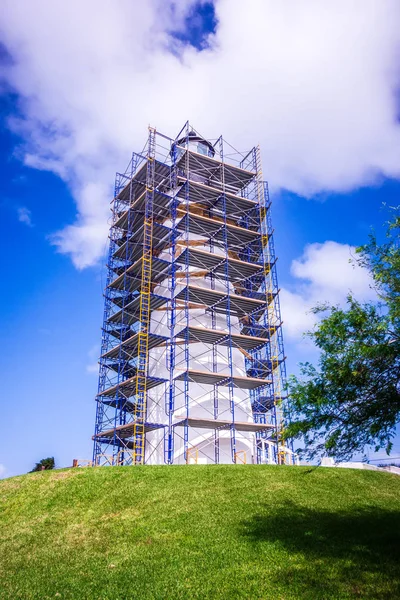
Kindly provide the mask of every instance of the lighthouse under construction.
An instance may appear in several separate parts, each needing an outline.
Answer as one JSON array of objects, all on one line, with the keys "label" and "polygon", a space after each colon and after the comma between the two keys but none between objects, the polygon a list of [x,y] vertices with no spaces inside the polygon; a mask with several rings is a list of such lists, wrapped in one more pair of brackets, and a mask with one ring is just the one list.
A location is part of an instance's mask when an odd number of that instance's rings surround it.
[{"label": "lighthouse under construction", "polygon": [[248,152],[238,152],[221,137],[213,141],[205,139],[187,122],[178,135],[173,139],[149,127],[147,144],[141,153],[134,153],[126,171],[117,175],[112,210],[103,324],[94,444],[94,464],[105,465],[248,463],[292,463],[294,456],[291,448],[283,442],[285,365],[279,296],[268,187],[262,176],[260,150],[256,146]]}]

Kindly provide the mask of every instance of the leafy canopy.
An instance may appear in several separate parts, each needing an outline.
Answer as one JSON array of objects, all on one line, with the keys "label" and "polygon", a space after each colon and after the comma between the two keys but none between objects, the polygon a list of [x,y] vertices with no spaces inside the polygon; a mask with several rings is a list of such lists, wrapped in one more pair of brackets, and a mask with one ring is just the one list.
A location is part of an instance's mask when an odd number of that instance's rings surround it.
[{"label": "leafy canopy", "polygon": [[43,459],[39,462],[35,464],[35,467],[29,472],[35,472],[45,470],[50,470],[55,468],[55,464],[54,457],[49,457]]},{"label": "leafy canopy", "polygon": [[357,262],[371,271],[379,302],[361,304],[352,295],[348,296],[345,309],[327,304],[315,307],[312,312],[323,316],[315,328],[306,335],[311,338],[320,351],[318,368],[309,363],[301,363],[301,377],[290,376],[288,385],[289,393],[288,410],[292,419],[285,431],[285,438],[298,438],[305,444],[300,453],[310,459],[326,454],[340,460],[348,459],[356,452],[363,452],[366,446],[372,445],[377,449],[384,448],[390,453],[396,425],[400,418],[400,255],[399,238],[400,218],[397,208],[393,220],[388,224],[387,241],[380,245],[374,235],[370,235],[369,243],[359,248]]}]

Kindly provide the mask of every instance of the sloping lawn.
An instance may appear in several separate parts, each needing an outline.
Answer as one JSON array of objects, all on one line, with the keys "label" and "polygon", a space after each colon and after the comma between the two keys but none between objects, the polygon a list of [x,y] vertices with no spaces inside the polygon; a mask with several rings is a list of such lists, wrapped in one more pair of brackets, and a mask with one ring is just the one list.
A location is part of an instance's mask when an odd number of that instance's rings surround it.
[{"label": "sloping lawn", "polygon": [[400,597],[400,477],[378,472],[323,468],[259,466],[255,465],[207,466],[128,467],[73,469],[35,473],[0,481],[0,599],[42,600],[57,598],[73,600],[190,599],[210,598],[221,599],[304,600],[361,598],[393,600]]}]

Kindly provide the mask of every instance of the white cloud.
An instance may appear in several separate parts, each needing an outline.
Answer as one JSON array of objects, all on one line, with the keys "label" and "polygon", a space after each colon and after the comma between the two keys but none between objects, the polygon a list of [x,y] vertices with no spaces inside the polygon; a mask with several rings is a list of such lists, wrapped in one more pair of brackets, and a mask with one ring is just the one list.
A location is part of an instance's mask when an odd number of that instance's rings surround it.
[{"label": "white cloud", "polygon": [[12,126],[25,138],[25,163],[58,173],[70,186],[77,203],[77,221],[52,237],[59,250],[70,254],[79,269],[94,263],[102,252],[107,231],[108,204],[111,196],[114,171],[123,168],[132,150],[142,148],[148,123],[173,136],[188,118],[205,134],[215,138],[222,132],[236,147],[246,148],[261,142],[266,175],[273,189],[283,187],[307,196],[320,191],[343,191],[371,183],[378,176],[400,177],[400,127],[397,121],[396,91],[399,85],[398,61],[400,4],[394,0],[355,0],[279,2],[272,0],[216,0],[218,24],[216,35],[209,38],[210,47],[200,52],[190,47],[182,47],[167,34],[172,27],[179,29],[195,0],[176,3],[158,0],[84,1],[38,0],[22,3],[4,0],[0,34],[15,62],[5,68],[5,78],[21,96],[22,120],[14,120]]},{"label": "white cloud", "polygon": [[17,209],[18,219],[21,223],[23,223],[29,227],[33,227],[33,225],[31,217],[31,212],[28,208],[24,207],[20,207]]},{"label": "white cloud", "polygon": [[292,262],[291,271],[295,281],[291,289],[283,288],[281,292],[281,298],[285,335],[291,340],[301,340],[304,332],[311,329],[316,322],[316,316],[310,313],[310,309],[320,303],[328,302],[332,304],[344,305],[348,293],[352,292],[359,301],[364,301],[376,299],[376,294],[372,287],[372,280],[369,272],[354,263],[355,248],[345,244],[339,244],[332,241],[328,241],[323,244],[316,243],[307,245],[302,256]]},{"label": "white cloud", "polygon": [[0,463],[0,479],[4,477],[5,474],[7,469],[6,468],[3,464]]}]

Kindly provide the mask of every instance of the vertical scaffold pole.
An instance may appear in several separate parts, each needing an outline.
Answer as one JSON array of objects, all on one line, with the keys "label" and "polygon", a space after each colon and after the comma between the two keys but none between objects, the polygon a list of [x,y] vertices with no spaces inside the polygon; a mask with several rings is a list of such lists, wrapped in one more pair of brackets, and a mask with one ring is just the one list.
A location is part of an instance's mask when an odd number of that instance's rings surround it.
[{"label": "vertical scaffold pole", "polygon": [[271,310],[274,325],[272,327],[274,335],[272,348],[273,354],[276,358],[274,365],[277,373],[275,377],[275,393],[278,407],[277,414],[277,418],[279,421],[279,430],[282,446],[281,452],[278,458],[281,463],[291,462],[295,465],[295,457],[293,443],[293,439],[286,444],[286,448],[290,449],[292,453],[287,453],[283,448],[285,441],[283,436],[284,432],[285,422],[290,422],[290,413],[285,408],[285,399],[287,375],[286,374],[286,363],[284,351],[284,346],[278,282],[274,241],[272,225],[268,184],[264,181],[264,194],[265,204],[267,208],[266,219],[267,229],[269,233],[269,258],[271,265],[269,276],[274,295]]},{"label": "vertical scaffold pole", "polygon": [[280,319],[278,288],[273,276],[275,272],[275,257],[272,251],[273,245],[272,231],[269,226],[268,214],[270,207],[268,192],[268,188],[265,187],[262,175],[262,166],[259,146],[256,146],[255,151],[257,198],[259,207],[264,274],[265,290],[267,306],[267,321],[269,345],[269,357],[271,373],[271,387],[273,394],[273,415],[276,432],[275,454],[276,462],[282,462],[281,458],[280,447],[282,443],[283,417],[281,409],[282,395],[282,382],[280,365],[284,358],[281,354],[279,341]]},{"label": "vertical scaffold pole", "polygon": [[171,261],[171,268],[169,289],[170,293],[170,321],[169,325],[170,331],[170,337],[168,351],[169,356],[167,362],[169,373],[169,378],[168,393],[165,407],[168,418],[168,425],[165,429],[164,436],[164,462],[167,464],[172,464],[174,459],[174,435],[173,418],[175,407],[176,384],[175,379],[176,342],[175,337],[176,313],[176,300],[175,296],[176,288],[176,273],[177,269],[176,256],[176,241],[179,234],[176,229],[177,221],[177,205],[178,199],[176,195],[177,189],[177,165],[176,167],[177,156],[176,145],[172,144],[170,153],[172,160],[170,180],[170,186],[172,191],[171,214],[170,212],[172,233],[170,251]]},{"label": "vertical scaffold pole", "polygon": [[[126,306],[129,302],[129,284],[129,280],[127,270],[134,245],[131,240],[134,231],[136,211],[132,209],[135,193],[135,181],[134,179],[139,161],[139,157],[136,153],[132,153],[132,157],[130,163],[130,172],[129,193],[125,250],[124,257],[119,260],[123,260],[125,269],[123,277],[123,285],[121,313],[121,322],[124,323],[125,317]],[[132,460],[132,456],[123,443],[116,435],[117,426],[126,424],[131,417],[126,410],[126,399],[118,388],[116,398],[116,411],[114,423],[114,444],[113,463],[120,465],[129,464]],[[128,327],[125,329],[123,324],[120,329],[118,360],[118,383],[128,378],[126,371],[129,367],[129,361],[123,349],[123,342],[126,338]],[[117,216],[121,212],[117,210]]]},{"label": "vertical scaffold pole", "polygon": [[231,418],[230,430],[231,446],[231,457],[232,463],[236,463],[236,440],[235,417],[235,407],[233,383],[233,367],[232,344],[231,307],[231,302],[229,270],[229,245],[227,223],[226,199],[224,159],[224,153],[223,138],[221,135],[220,142],[220,154],[222,166],[221,169],[221,180],[223,207],[223,234],[225,258],[225,274],[226,296],[226,321],[228,333],[228,338],[227,353],[229,374],[228,389]]},{"label": "vertical scaffold pole", "polygon": [[[184,238],[186,246],[185,261],[185,287],[184,310],[184,316],[186,331],[184,356],[186,373],[190,368],[189,333],[190,316],[189,315],[189,285],[190,281],[189,256],[189,234],[190,188],[190,167],[189,140],[190,125],[188,120],[185,125],[186,148],[185,161],[185,203],[184,207],[185,213],[185,227]],[[187,422],[189,417],[190,401],[189,395],[190,393],[190,385],[188,375],[184,380],[184,403],[186,422],[184,426],[184,459],[186,463],[189,461],[189,428]]]},{"label": "vertical scaffold pole", "polygon": [[118,209],[118,196],[121,189],[121,176],[117,173],[115,178],[114,197],[112,203],[112,215],[109,239],[109,244],[107,266],[107,276],[104,297],[105,301],[104,306],[101,345],[100,353],[98,391],[97,396],[96,418],[93,453],[93,465],[99,465],[102,453],[101,443],[99,443],[96,437],[102,428],[104,417],[104,405],[101,399],[101,394],[107,386],[106,382],[108,369],[103,356],[109,348],[109,342],[110,336],[108,322],[112,308],[112,302],[109,287],[113,274],[112,265],[113,267],[113,255],[117,248],[116,241],[117,234],[114,226],[117,219]]},{"label": "vertical scaffold pole", "polygon": [[140,298],[138,348],[136,382],[136,395],[134,407],[133,438],[133,460],[135,464],[144,464],[145,458],[145,424],[147,408],[147,382],[148,360],[148,344],[150,317],[151,285],[152,265],[153,209],[155,178],[155,143],[156,129],[149,127],[147,158],[145,212],[143,238],[143,248]]}]

